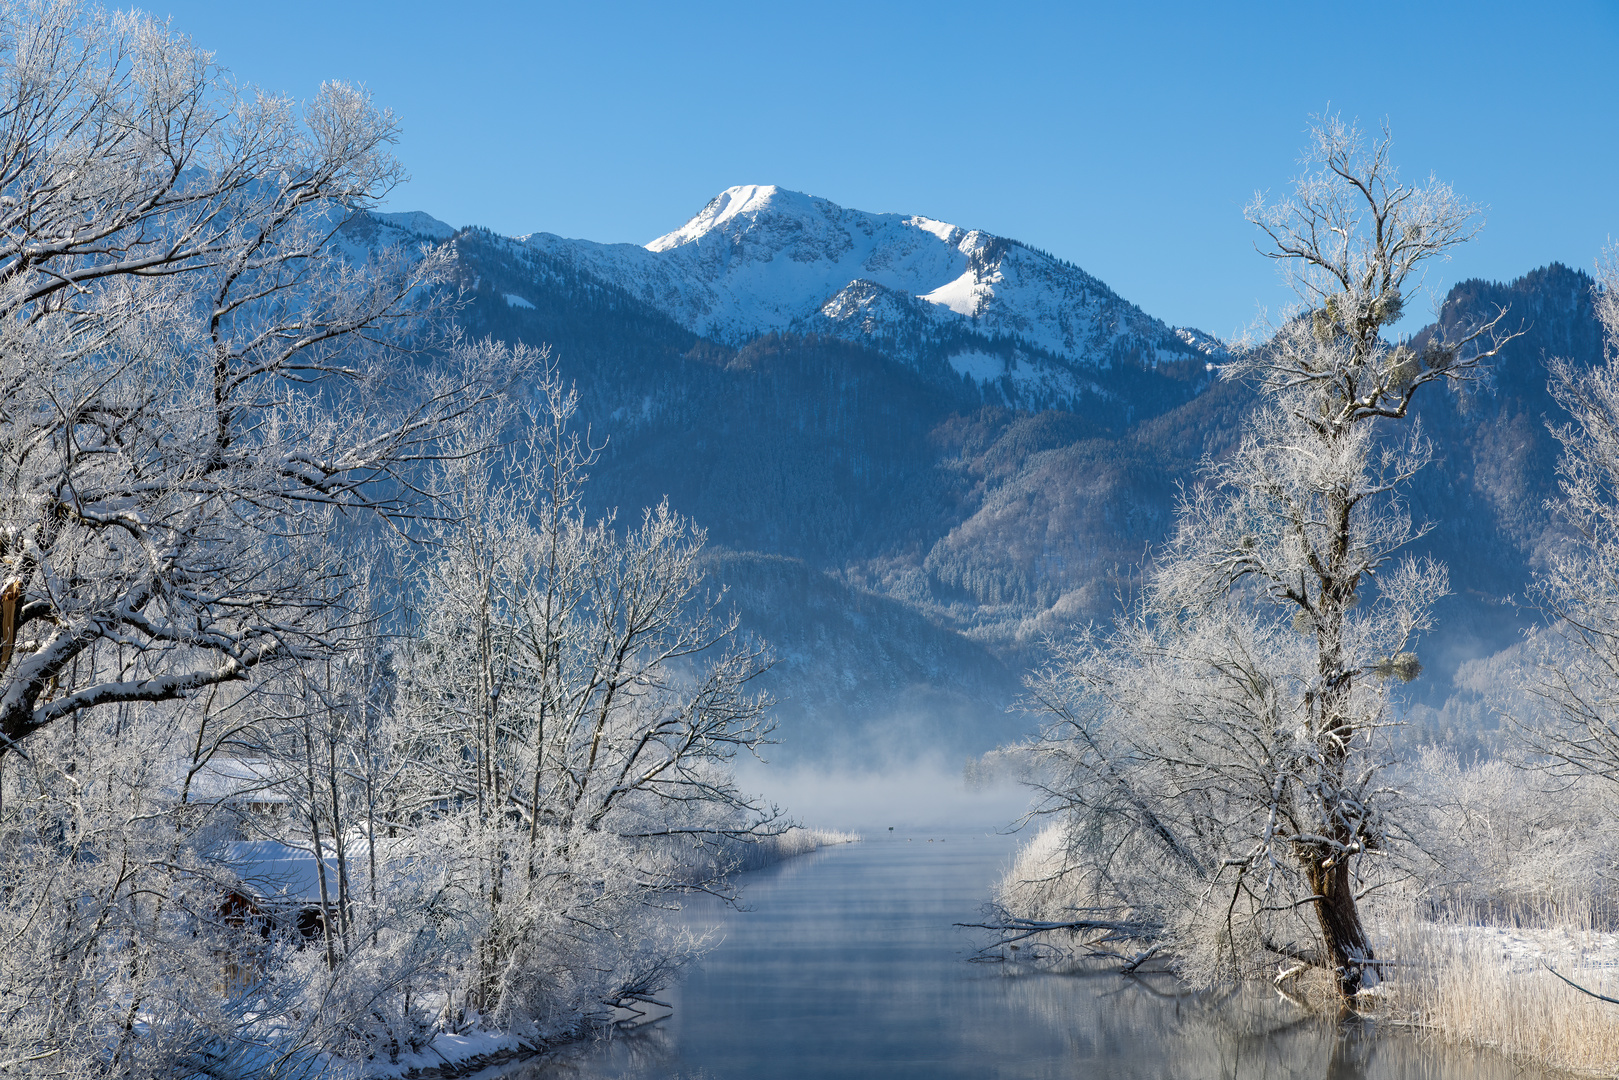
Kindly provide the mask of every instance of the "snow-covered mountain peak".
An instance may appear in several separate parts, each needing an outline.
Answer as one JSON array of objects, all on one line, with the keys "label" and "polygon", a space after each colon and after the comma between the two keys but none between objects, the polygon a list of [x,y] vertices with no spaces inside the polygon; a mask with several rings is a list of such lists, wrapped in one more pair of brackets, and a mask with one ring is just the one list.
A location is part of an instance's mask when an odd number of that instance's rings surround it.
[{"label": "snow-covered mountain peak", "polygon": [[959,245],[966,232],[953,224],[919,215],[908,217],[892,214],[870,214],[845,208],[827,199],[770,185],[738,185],[723,190],[682,226],[644,245],[649,252],[662,253],[720,236],[731,246],[749,246],[750,241],[770,246],[778,239],[811,240],[830,255],[873,244],[860,244],[853,233],[872,240],[878,232],[925,234],[951,247]]},{"label": "snow-covered mountain peak", "polygon": [[657,238],[645,245],[649,251],[664,252],[684,244],[699,241],[710,233],[748,227],[764,215],[771,214],[799,217],[813,215],[818,208],[814,204],[819,201],[801,193],[786,191],[774,185],[740,185],[725,189],[680,228]]},{"label": "snow-covered mountain peak", "polygon": [[963,236],[963,230],[955,225],[918,215],[905,219],[904,224],[931,234],[947,244],[957,245]]},{"label": "snow-covered mountain peak", "polygon": [[697,333],[734,346],[771,332],[817,333],[858,340],[907,362],[963,371],[980,382],[980,364],[957,365],[955,356],[1005,355],[1002,372],[1022,371],[1013,351],[1035,366],[1055,364],[1044,400],[1060,400],[1059,383],[1078,391],[1094,371],[1120,363],[1150,367],[1166,361],[1201,360],[1221,347],[1203,334],[1176,334],[1078,267],[1008,239],[924,216],[869,213],[773,185],[741,185],[724,189],[684,225],[644,245],[605,245],[540,233],[516,241],[531,251],[555,258],[623,289]]}]

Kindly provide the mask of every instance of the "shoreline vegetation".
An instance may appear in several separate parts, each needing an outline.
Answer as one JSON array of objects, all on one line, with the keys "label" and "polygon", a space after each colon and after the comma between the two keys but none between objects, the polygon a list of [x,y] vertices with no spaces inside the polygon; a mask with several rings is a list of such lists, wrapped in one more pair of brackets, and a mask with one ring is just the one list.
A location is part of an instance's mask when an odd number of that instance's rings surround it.
[{"label": "shoreline vegetation", "polygon": [[[591,1027],[551,1040],[530,1039],[493,1029],[473,1028],[461,1033],[442,1032],[418,1052],[401,1055],[398,1061],[378,1067],[373,1064],[362,1066],[355,1075],[370,1080],[458,1080],[490,1068],[525,1061],[577,1043],[582,1040],[621,1027],[634,1027],[660,1019],[669,1012],[649,1003],[640,1003],[636,1011],[618,1008],[613,1016]],[[729,841],[719,859],[735,874],[763,869],[829,847],[861,842],[863,838],[859,833],[794,825],[780,833],[760,837],[751,841]]]},{"label": "shoreline vegetation", "polygon": [[[1248,971],[1245,982],[1274,989],[1304,1009],[1329,1015],[1344,1007],[1375,1021],[1431,1034],[1451,1043],[1495,1051],[1520,1064],[1588,1076],[1619,1076],[1619,1006],[1590,995],[1619,998],[1619,904],[1602,869],[1615,864],[1604,823],[1603,792],[1595,782],[1568,783],[1494,759],[1462,765],[1453,755],[1430,749],[1418,753],[1407,788],[1421,844],[1365,906],[1369,932],[1378,950],[1381,981],[1345,1001],[1308,965],[1283,963]],[[1096,911],[1079,878],[1067,872],[1071,838],[1062,822],[1049,822],[1024,844],[1000,884],[992,908],[1000,925],[1074,922],[1082,912],[1098,924],[1090,928],[1041,933],[1018,940],[1003,928],[1001,940],[985,947],[984,958],[1033,963],[1096,962],[1131,970],[1147,961],[1155,969],[1183,975],[1173,951],[1105,925],[1129,925],[1133,911]],[[1016,756],[1003,750],[972,766],[978,774],[1020,775]],[[1038,782],[1025,765],[1021,776]]]},{"label": "shoreline vegetation", "polygon": [[795,826],[782,833],[760,839],[753,843],[736,845],[736,871],[743,872],[761,869],[791,858],[812,853],[823,848],[861,842],[863,838],[860,834],[846,831]]},{"label": "shoreline vegetation", "polygon": [[[1344,1007],[1367,1019],[1433,1035],[1451,1044],[1494,1050],[1518,1064],[1577,1075],[1609,1077],[1619,1074],[1619,1007],[1590,995],[1619,996],[1619,932],[1559,920],[1560,913],[1548,912],[1528,925],[1413,918],[1392,923],[1368,920],[1385,956],[1384,981],[1344,1003],[1313,969],[1280,966],[1271,982],[1277,993],[1307,1011],[1328,1014]],[[1107,953],[1106,947],[1075,933],[1072,946],[1046,938],[1037,946],[988,947],[1008,962],[1046,964],[1105,958],[1122,972],[1135,971],[1137,963],[1150,959],[1159,971],[1175,972],[1172,956]]]},{"label": "shoreline vegetation", "polygon": [[[1546,503],[1567,530],[1537,564],[1528,597],[1544,619],[1517,647],[1464,666],[1467,683],[1506,733],[1497,755],[1466,762],[1407,733],[1405,684],[1419,678],[1437,601],[1451,591],[1446,567],[1409,551],[1427,529],[1407,500],[1411,480],[1438,454],[1411,408],[1418,391],[1467,393],[1524,325],[1519,312],[1441,313],[1433,328],[1411,338],[1388,333],[1422,285],[1419,266],[1472,239],[1482,226],[1478,208],[1435,178],[1410,187],[1390,162],[1388,128],[1370,138],[1333,115],[1313,125],[1311,151],[1290,195],[1248,206],[1265,254],[1286,269],[1300,302],[1258,344],[1237,350],[1221,375],[1246,380],[1261,394],[1234,453],[1204,461],[1202,482],[1182,495],[1171,540],[1151,557],[1123,616],[1051,641],[1052,658],[1027,682],[1025,705],[1045,730],[1006,754],[1035,795],[1028,819],[1050,822],[1022,849],[981,926],[999,935],[984,951],[1167,967],[1193,991],[1263,985],[1326,1015],[1363,1012],[1554,1069],[1619,1074],[1619,901],[1611,787],[1619,777],[1619,592],[1619,251],[1603,263],[1591,298],[1603,330],[1607,363],[1589,368],[1550,360],[1551,394],[1572,421],[1550,429],[1562,448],[1557,494]],[[1009,763],[987,760],[968,769],[969,778]]]},{"label": "shoreline vegetation", "polygon": [[1619,933],[1558,921],[1559,913],[1548,912],[1532,926],[1495,925],[1454,921],[1403,922],[1383,929],[1386,948],[1399,972],[1383,984],[1387,992],[1369,1012],[1372,1016],[1433,1033],[1452,1043],[1490,1048],[1517,1062],[1581,1075],[1608,1076],[1619,1074],[1619,1008],[1565,983],[1558,975],[1593,993],[1619,998]]}]

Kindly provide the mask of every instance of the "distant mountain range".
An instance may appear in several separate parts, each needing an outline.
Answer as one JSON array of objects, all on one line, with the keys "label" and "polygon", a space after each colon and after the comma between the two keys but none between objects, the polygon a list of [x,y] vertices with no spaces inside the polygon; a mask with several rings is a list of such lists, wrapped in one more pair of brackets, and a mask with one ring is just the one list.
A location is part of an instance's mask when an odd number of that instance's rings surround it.
[{"label": "distant mountain range", "polygon": [[[1253,393],[1214,374],[1224,346],[1204,333],[1158,322],[1082,270],[1018,242],[916,216],[868,214],[770,186],[725,190],[682,227],[642,247],[454,229],[423,214],[375,214],[349,228],[350,245],[452,241],[471,301],[460,317],[470,333],[552,346],[564,374],[580,387],[586,421],[610,442],[590,492],[594,506],[634,509],[664,497],[708,529],[714,568],[752,627],[776,644],[785,757],[857,757],[930,748],[952,755],[977,752],[1022,732],[1033,721],[1007,712],[1023,672],[1043,655],[1043,636],[1082,620],[1106,619],[1172,521],[1178,488],[1233,446]],[[1560,537],[1544,505],[1555,489],[1555,407],[1545,389],[1547,356],[1597,363],[1602,350],[1587,275],[1553,264],[1506,285],[1468,281],[1449,292],[1440,318],[1460,321],[1503,305],[1521,330],[1484,382],[1460,393],[1437,388],[1419,400],[1420,418],[1439,453],[1409,493],[1414,515],[1436,524],[1421,546],[1450,564],[1455,589],[1422,653],[1428,667],[1413,715],[1436,727],[1458,662],[1508,646],[1535,613],[1521,605],[1533,569]]]}]

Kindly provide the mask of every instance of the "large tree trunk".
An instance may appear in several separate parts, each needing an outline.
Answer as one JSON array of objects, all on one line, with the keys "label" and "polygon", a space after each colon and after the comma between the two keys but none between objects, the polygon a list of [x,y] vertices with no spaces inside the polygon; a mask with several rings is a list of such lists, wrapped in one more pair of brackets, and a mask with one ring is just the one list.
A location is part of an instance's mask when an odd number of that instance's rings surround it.
[{"label": "large tree trunk", "polygon": [[[1350,997],[1363,987],[1377,983],[1371,946],[1359,915],[1347,857],[1319,849],[1313,849],[1306,854],[1304,867],[1313,895],[1318,898],[1314,904],[1327,957],[1335,970],[1341,993]],[[1365,979],[1368,971],[1373,974],[1370,980]]]},{"label": "large tree trunk", "polygon": [[[1333,802],[1341,806],[1349,749],[1356,733],[1351,697],[1352,681],[1344,646],[1344,626],[1347,610],[1355,604],[1357,580],[1347,566],[1352,540],[1351,503],[1336,496],[1327,499],[1333,531],[1328,571],[1320,580],[1321,616],[1316,629],[1320,691],[1313,696],[1323,772],[1333,792]],[[1360,990],[1373,953],[1358,911],[1350,869],[1350,850],[1365,839],[1331,816],[1318,827],[1342,847],[1314,844],[1304,851],[1304,870],[1311,889],[1326,956],[1335,971],[1341,994],[1349,997]]]}]

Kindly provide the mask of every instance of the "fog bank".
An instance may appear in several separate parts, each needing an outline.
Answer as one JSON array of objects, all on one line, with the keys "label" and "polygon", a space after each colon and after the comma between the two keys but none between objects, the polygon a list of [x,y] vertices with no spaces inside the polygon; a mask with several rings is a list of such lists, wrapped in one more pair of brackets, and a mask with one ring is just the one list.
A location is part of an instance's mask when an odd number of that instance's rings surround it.
[{"label": "fog bank", "polygon": [[1029,806],[1030,789],[1010,780],[968,785],[960,766],[933,759],[879,771],[835,770],[809,765],[788,768],[750,762],[738,770],[741,788],[759,793],[805,826],[855,831],[869,835],[888,828],[1005,831],[1013,827]]}]

